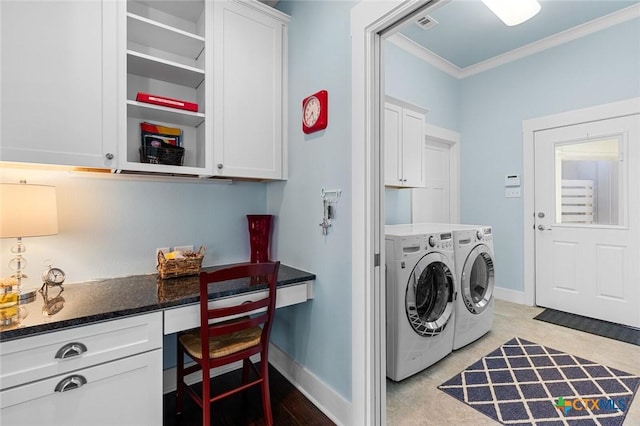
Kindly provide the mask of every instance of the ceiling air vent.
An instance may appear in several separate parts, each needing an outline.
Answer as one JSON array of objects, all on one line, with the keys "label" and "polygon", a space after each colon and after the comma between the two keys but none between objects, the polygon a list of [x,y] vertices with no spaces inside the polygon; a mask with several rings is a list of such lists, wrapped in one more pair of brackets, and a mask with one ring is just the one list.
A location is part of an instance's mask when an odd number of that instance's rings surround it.
[{"label": "ceiling air vent", "polygon": [[415,23],[421,28],[425,30],[426,30],[435,26],[439,23],[429,15],[421,15],[416,18]]}]

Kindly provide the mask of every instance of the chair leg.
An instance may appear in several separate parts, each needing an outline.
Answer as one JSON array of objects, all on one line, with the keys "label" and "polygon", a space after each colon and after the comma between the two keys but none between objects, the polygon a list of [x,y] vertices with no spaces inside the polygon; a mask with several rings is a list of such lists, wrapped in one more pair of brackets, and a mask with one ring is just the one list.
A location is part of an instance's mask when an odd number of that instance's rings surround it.
[{"label": "chair leg", "polygon": [[202,414],[203,426],[210,426],[211,408],[211,400],[210,377],[210,369],[208,365],[204,364],[202,367]]},{"label": "chair leg", "polygon": [[263,407],[264,413],[265,423],[269,426],[273,425],[273,420],[272,415],[270,395],[268,364],[266,351],[262,353],[261,360],[261,364],[262,386],[261,385],[262,393]]},{"label": "chair leg", "polygon": [[249,372],[251,364],[251,361],[247,358],[246,357],[243,361],[242,381],[242,384],[246,384],[248,382],[249,376]]},{"label": "chair leg", "polygon": [[183,410],[184,394],[183,384],[184,378],[184,352],[181,346],[178,342],[177,349],[177,373],[176,396],[176,414],[181,414]]}]

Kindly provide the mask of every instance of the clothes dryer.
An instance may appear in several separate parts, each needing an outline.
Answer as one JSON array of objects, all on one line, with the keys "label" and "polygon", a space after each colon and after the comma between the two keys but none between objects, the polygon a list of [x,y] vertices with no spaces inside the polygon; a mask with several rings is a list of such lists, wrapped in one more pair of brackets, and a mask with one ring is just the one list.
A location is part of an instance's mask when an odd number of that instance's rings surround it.
[{"label": "clothes dryer", "polygon": [[454,343],[454,351],[478,339],[492,329],[494,314],[494,292],[495,280],[493,234],[491,226],[461,225],[453,225],[454,260],[458,285],[458,296],[456,304],[456,319]]},{"label": "clothes dryer", "polygon": [[453,347],[455,310],[455,271],[453,261],[453,245],[451,232],[423,234],[415,234],[409,225],[405,227],[395,227],[385,234],[386,288],[386,363],[387,376],[394,381],[400,381],[429,367],[452,352]]}]

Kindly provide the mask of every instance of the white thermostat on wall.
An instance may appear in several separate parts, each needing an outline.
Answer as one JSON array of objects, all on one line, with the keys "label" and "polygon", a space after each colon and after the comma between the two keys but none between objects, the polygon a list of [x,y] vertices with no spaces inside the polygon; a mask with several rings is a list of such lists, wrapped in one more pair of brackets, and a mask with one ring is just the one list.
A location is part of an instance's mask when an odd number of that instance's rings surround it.
[{"label": "white thermostat on wall", "polygon": [[510,174],[505,177],[505,186],[508,187],[520,186],[521,185],[520,176],[519,174]]}]

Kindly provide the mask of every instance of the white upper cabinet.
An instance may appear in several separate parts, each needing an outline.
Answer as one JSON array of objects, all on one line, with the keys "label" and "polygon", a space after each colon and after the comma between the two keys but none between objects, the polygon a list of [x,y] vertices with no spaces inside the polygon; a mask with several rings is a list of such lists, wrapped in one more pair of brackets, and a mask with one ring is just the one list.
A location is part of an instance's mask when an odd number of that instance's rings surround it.
[{"label": "white upper cabinet", "polygon": [[117,5],[111,1],[70,1],[40,2],[3,0],[0,4],[0,60],[1,64],[0,99],[0,160],[5,161],[108,168],[114,167],[117,160],[116,146],[117,136]]},{"label": "white upper cabinet", "polygon": [[237,177],[259,179],[287,179],[287,134],[286,130],[287,94],[287,28],[289,17],[256,1],[216,1],[214,5],[214,73],[214,175],[222,177]]},{"label": "white upper cabinet", "polygon": [[425,187],[424,156],[424,146],[425,134],[424,129],[426,109],[387,97],[385,102],[384,119],[384,137],[383,141],[385,153],[385,185],[397,187]]},{"label": "white upper cabinet", "polygon": [[[120,70],[120,119],[119,146],[120,158],[118,169],[128,171],[209,176],[212,170],[212,119],[206,115],[212,110],[212,28],[212,3],[201,0],[175,1],[158,0],[154,1],[119,1],[119,24]],[[165,145],[152,144],[142,137],[141,122],[181,130],[181,136],[176,148]],[[197,105],[197,111],[138,101],[138,94],[148,95],[172,101],[182,101]]]}]

